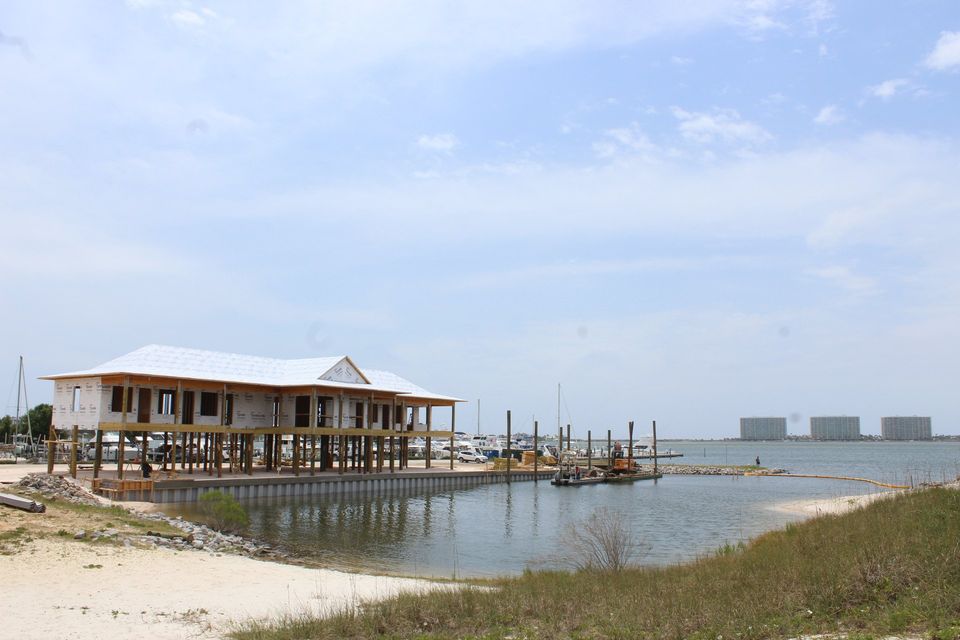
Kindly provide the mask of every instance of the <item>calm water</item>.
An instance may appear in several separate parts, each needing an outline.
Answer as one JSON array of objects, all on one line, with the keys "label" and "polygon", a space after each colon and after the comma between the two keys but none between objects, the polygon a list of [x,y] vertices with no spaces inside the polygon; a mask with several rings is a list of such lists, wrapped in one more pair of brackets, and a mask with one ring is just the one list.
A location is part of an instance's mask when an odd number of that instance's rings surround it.
[{"label": "calm water", "polygon": [[[254,535],[333,567],[430,576],[489,576],[520,573],[524,568],[554,567],[570,554],[564,532],[587,521],[599,506],[621,513],[637,542],[646,550],[641,560],[648,564],[674,563],[711,552],[723,544],[745,540],[799,518],[770,508],[783,501],[870,493],[879,489],[865,483],[812,479],[667,476],[659,481],[555,489],[548,482],[485,486],[466,490],[357,497],[338,500],[311,498],[247,502]],[[785,468],[792,472],[867,477],[892,483],[952,479],[960,473],[960,443],[775,443],[671,442],[666,445],[686,455],[674,461],[692,464],[749,464],[759,455],[764,466]]]}]

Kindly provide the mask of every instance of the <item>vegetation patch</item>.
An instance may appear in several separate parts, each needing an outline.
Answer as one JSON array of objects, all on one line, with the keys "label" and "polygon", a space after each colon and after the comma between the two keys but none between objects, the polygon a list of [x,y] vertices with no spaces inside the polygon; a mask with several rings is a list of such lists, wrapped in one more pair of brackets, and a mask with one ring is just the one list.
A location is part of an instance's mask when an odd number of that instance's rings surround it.
[{"label": "vegetation patch", "polygon": [[240,532],[249,525],[249,517],[242,505],[230,494],[219,491],[210,491],[201,495],[198,502],[198,508],[204,519],[212,529],[222,532]]},{"label": "vegetation patch", "polygon": [[402,596],[338,613],[323,620],[306,614],[268,622],[248,622],[231,633],[236,640],[367,638],[637,638],[711,640],[719,638],[754,640],[824,633],[861,637],[917,633],[944,640],[960,637],[960,490],[933,489],[875,502],[862,509],[839,516],[827,515],[762,536],[742,548],[726,547],[717,554],[686,565],[658,568],[628,568],[617,571],[591,569],[574,572],[529,572],[520,577],[495,581],[496,589],[465,588],[457,591]]}]

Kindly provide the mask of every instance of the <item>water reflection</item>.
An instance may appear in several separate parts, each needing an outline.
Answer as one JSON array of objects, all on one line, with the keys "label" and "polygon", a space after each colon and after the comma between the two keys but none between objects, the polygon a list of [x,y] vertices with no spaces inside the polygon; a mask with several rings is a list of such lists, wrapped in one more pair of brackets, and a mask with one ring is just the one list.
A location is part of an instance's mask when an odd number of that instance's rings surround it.
[{"label": "water reflection", "polygon": [[[871,485],[812,479],[667,476],[656,482],[557,488],[545,482],[486,485],[467,490],[248,501],[252,534],[323,564],[355,570],[449,577],[515,574],[527,567],[541,568],[558,564],[570,552],[565,531],[589,522],[598,506],[614,512],[630,529],[635,542],[648,550],[643,561],[649,564],[673,563],[711,552],[723,544],[745,540],[800,517],[768,509],[772,503],[820,497],[827,498],[876,491]],[[877,447],[877,442],[839,447],[776,445],[694,443],[690,448],[696,452],[687,463],[723,456],[753,458],[758,450],[764,463],[800,471],[867,475],[882,468],[887,477],[900,477],[924,467],[927,475],[950,474],[960,459],[960,444],[951,448]]]}]

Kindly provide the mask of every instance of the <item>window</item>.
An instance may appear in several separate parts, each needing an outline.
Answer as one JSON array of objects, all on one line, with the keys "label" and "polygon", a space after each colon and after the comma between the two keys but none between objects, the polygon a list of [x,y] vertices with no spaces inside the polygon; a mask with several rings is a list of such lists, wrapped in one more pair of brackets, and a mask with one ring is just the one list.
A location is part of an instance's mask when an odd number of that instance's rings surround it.
[{"label": "window", "polygon": [[218,416],[218,394],[214,392],[201,392],[200,405],[200,416]]},{"label": "window", "polygon": [[363,427],[364,411],[364,404],[361,402],[357,402],[356,405],[355,421],[355,425],[358,429]]},{"label": "window", "polygon": [[174,415],[174,391],[161,389],[158,396],[158,406],[157,413],[160,415]]},{"label": "window", "polygon": [[80,409],[81,393],[81,387],[77,386],[73,387],[72,411],[77,413]]},{"label": "window", "polygon": [[310,415],[311,396],[302,395],[295,398],[295,416],[294,427],[305,427],[309,426]]},{"label": "window", "polygon": [[371,413],[371,423],[375,423],[379,421],[379,405],[375,404],[372,404]]},{"label": "window", "polygon": [[280,405],[280,398],[276,396],[273,401],[272,427],[279,427],[281,406]]},{"label": "window", "polygon": [[234,402],[234,398],[233,394],[229,394],[225,396],[224,425],[232,425],[233,421]]},{"label": "window", "polygon": [[[119,413],[123,411],[123,386],[112,386],[111,411]],[[127,399],[127,405],[126,410],[131,413],[133,409],[133,393],[128,390]]]}]

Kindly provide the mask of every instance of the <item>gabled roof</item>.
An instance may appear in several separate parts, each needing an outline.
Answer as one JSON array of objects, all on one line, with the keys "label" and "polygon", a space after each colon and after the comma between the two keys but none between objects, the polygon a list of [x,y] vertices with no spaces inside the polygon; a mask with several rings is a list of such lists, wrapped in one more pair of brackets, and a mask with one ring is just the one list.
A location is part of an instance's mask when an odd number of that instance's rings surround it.
[{"label": "gabled roof", "polygon": [[402,394],[418,398],[451,401],[463,401],[457,398],[433,393],[393,373],[375,370],[362,370],[347,356],[337,356],[289,360],[159,345],[148,345],[87,370],[43,376],[47,380],[112,375],[137,375],[280,387],[319,386],[368,391],[379,391]]}]

